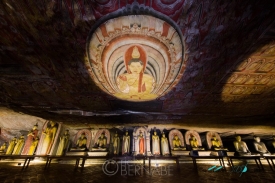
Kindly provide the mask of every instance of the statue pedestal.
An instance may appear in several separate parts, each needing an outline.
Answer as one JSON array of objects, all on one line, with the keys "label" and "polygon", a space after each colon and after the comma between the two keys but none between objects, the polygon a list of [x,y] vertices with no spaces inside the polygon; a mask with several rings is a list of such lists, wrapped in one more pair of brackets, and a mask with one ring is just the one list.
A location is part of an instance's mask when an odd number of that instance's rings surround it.
[{"label": "statue pedestal", "polygon": [[94,151],[97,152],[106,152],[107,150],[107,148],[95,148],[93,147],[91,151],[94,152]]},{"label": "statue pedestal", "polygon": [[234,156],[235,152],[227,152],[227,156]]},{"label": "statue pedestal", "polygon": [[256,153],[244,153],[238,152],[237,155],[240,156],[260,156],[260,154]]},{"label": "statue pedestal", "polygon": [[171,150],[172,157],[173,156],[188,156],[190,152],[191,151],[181,150]]},{"label": "statue pedestal", "polygon": [[106,151],[90,151],[92,152],[88,152],[88,156],[107,156],[108,152]]},{"label": "statue pedestal", "polygon": [[213,151],[202,151],[192,150],[190,153],[191,156],[211,156],[211,152]]},{"label": "statue pedestal", "polygon": [[83,151],[70,151],[66,153],[66,156],[86,156],[87,154],[87,152]]},{"label": "statue pedestal", "polygon": [[198,155],[201,156],[211,156],[211,152],[213,151],[198,151]]},{"label": "statue pedestal", "polygon": [[217,150],[215,151],[211,151],[211,154],[209,155],[214,156],[230,156],[227,154],[233,153],[233,157],[234,156],[234,152],[229,152],[225,150]]},{"label": "statue pedestal", "polygon": [[133,156],[153,156],[151,152],[152,151],[148,151],[143,154],[139,154],[138,152],[134,151],[132,153]]},{"label": "statue pedestal", "polygon": [[263,156],[275,156],[274,152],[273,154],[263,154]]}]

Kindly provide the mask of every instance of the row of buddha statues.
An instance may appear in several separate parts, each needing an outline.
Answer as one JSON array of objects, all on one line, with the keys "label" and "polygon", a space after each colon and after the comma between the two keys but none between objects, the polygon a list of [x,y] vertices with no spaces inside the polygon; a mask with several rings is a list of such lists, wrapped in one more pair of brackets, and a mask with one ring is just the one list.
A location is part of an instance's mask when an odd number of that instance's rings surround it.
[{"label": "row of buddha statues", "polygon": [[[58,123],[51,121],[47,121],[43,126],[41,135],[38,138],[38,126],[36,123],[26,136],[22,135],[17,139],[16,137],[12,138],[8,143],[4,142],[0,148],[0,153],[8,155],[65,155],[74,155],[77,153],[88,152],[89,155],[94,153],[97,155],[101,153],[111,153],[115,155],[154,155],[182,155],[190,152],[191,151],[228,151],[228,148],[224,147],[220,135],[216,132],[207,132],[204,139],[206,144],[205,148],[202,146],[202,142],[199,134],[193,130],[186,131],[184,135],[177,129],[170,130],[169,133],[162,132],[156,129],[150,131],[145,127],[135,127],[131,134],[130,134],[128,130],[118,133],[117,131],[111,135],[109,129],[103,129],[92,131],[87,129],[83,129],[78,131],[72,139],[69,130],[62,129],[62,123]],[[260,137],[254,137],[254,146],[255,152],[251,153],[245,141],[242,141],[240,136],[236,136],[236,140],[233,142],[237,155],[243,156],[256,154],[263,155],[272,155],[263,142],[261,142]],[[275,149],[275,138],[274,136],[273,146]]]},{"label": "row of buddha statues", "polygon": [[38,129],[37,131],[38,124],[34,125],[33,129],[31,129],[27,135],[27,137],[26,141],[24,135],[21,135],[19,138],[15,137],[12,138],[9,143],[5,142],[4,142],[0,148],[0,152],[1,154],[12,155],[33,155],[36,149],[37,145],[39,141],[38,134]]}]

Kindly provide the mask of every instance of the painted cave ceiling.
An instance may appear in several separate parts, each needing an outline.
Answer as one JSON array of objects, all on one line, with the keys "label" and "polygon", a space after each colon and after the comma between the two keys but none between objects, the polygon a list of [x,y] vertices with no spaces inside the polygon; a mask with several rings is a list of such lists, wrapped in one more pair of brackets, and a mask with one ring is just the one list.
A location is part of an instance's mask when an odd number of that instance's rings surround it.
[{"label": "painted cave ceiling", "polygon": [[[144,121],[151,119],[167,119],[201,121],[207,119],[216,123],[227,120],[233,123],[245,119],[274,119],[275,107],[275,2],[254,0],[238,1],[149,0],[24,0],[20,1],[10,0],[1,0],[0,5],[0,75],[0,106],[48,119],[56,119],[74,121],[91,116],[112,116],[113,120],[125,122],[129,121],[129,116],[134,116],[131,120],[134,121],[136,116],[141,116]],[[135,86],[142,92],[150,90],[151,94],[140,96],[138,92],[125,95],[125,92],[131,92],[131,87],[125,88],[121,83],[126,80],[130,82],[134,72],[125,62],[127,56],[134,58],[144,57],[142,72],[143,81]],[[116,116],[128,116],[124,119]],[[135,100],[128,100],[135,97]],[[138,53],[134,53],[137,48]]]}]

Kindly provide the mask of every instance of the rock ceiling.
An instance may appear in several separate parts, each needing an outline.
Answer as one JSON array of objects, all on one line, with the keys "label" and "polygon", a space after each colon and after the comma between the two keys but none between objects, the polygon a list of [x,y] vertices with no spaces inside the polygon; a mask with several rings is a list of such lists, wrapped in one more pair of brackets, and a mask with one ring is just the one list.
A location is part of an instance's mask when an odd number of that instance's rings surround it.
[{"label": "rock ceiling", "polygon": [[[82,116],[96,116],[97,123],[114,121],[118,123],[125,123],[136,120],[146,122],[164,120],[181,123],[189,121],[193,123],[204,121],[209,124],[229,123],[236,124],[241,122],[273,124],[275,110],[275,2],[251,0],[243,1],[225,1],[157,0],[42,0],[36,1],[24,0],[20,1],[10,0],[1,0],[0,5],[0,75],[0,105],[18,111],[48,119],[53,119],[67,121],[88,121],[92,118]],[[87,38],[92,27],[100,25],[109,14],[113,13],[116,17],[132,15],[150,15],[155,12],[154,16],[164,17],[177,25],[183,36],[186,67],[182,77],[175,87],[167,94],[154,100],[145,102],[130,102],[117,99],[100,90],[91,78],[86,63],[87,56],[86,51]]]}]

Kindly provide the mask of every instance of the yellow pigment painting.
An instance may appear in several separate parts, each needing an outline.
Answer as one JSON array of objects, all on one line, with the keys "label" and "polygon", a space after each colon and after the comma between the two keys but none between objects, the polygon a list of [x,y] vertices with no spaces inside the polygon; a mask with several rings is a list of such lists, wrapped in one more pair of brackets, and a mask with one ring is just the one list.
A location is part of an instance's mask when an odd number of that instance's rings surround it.
[{"label": "yellow pigment painting", "polygon": [[105,92],[119,99],[138,102],[154,100],[166,94],[178,83],[182,76],[185,68],[184,46],[180,32],[167,22],[158,18],[146,15],[129,15],[111,19],[102,24],[92,31],[88,38],[87,51],[88,58],[86,64],[90,75],[99,88]]}]

